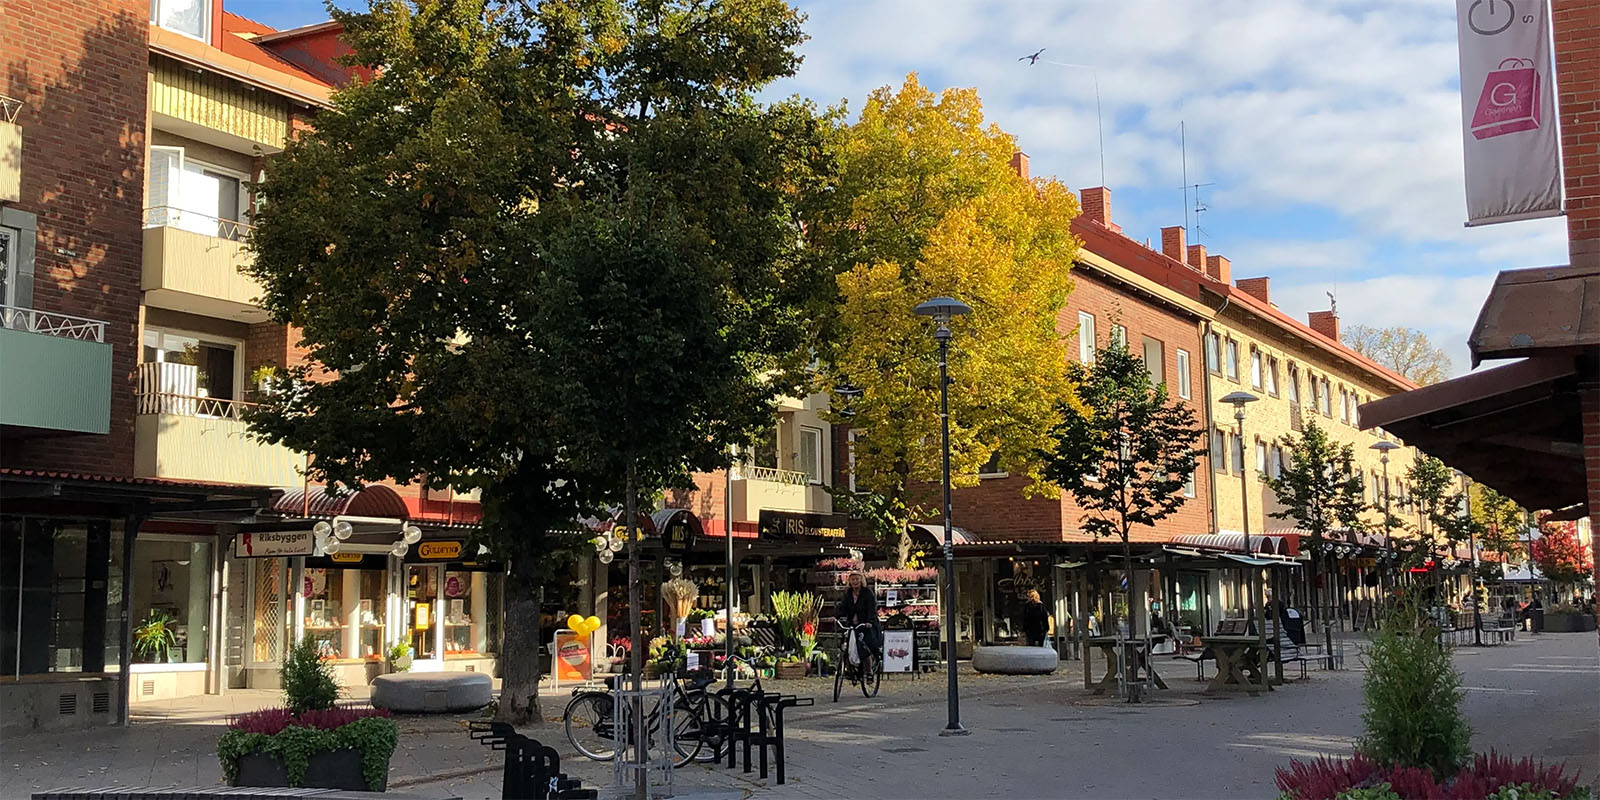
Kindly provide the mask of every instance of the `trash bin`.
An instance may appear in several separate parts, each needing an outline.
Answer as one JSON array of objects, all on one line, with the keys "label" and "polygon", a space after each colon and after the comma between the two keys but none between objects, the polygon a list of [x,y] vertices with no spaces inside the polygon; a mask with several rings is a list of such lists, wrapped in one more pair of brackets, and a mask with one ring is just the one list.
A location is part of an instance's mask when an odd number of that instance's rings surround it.
[{"label": "trash bin", "polygon": [[1533,608],[1529,610],[1529,615],[1532,633],[1541,633],[1544,629],[1545,613],[1542,608]]}]

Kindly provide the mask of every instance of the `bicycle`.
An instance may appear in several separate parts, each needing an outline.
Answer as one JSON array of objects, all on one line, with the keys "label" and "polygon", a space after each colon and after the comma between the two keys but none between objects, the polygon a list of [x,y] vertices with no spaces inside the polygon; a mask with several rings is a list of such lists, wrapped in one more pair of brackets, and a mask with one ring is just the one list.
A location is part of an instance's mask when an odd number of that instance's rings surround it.
[{"label": "bicycle", "polygon": [[[575,689],[563,715],[563,724],[569,742],[577,752],[595,761],[609,761],[616,757],[618,735],[615,700],[609,680],[605,688],[581,687]],[[713,697],[703,690],[714,679],[707,676],[693,681],[685,688],[681,679],[674,677],[678,688],[671,705],[673,732],[673,767],[681,767],[699,758],[707,739],[704,715],[711,701],[693,699]],[[647,742],[661,730],[665,717],[660,701],[644,713]],[[623,741],[633,742],[634,731],[621,731]],[[711,759],[722,750],[721,743],[713,744]],[[623,680],[625,676],[618,676],[611,680]]]},{"label": "bicycle", "polygon": [[838,702],[846,679],[853,685],[859,685],[864,696],[869,698],[877,696],[881,684],[882,672],[876,653],[861,640],[863,631],[871,630],[872,626],[868,624],[849,626],[841,619],[835,619],[840,628],[845,634],[841,642],[838,663],[835,673],[833,700]]}]

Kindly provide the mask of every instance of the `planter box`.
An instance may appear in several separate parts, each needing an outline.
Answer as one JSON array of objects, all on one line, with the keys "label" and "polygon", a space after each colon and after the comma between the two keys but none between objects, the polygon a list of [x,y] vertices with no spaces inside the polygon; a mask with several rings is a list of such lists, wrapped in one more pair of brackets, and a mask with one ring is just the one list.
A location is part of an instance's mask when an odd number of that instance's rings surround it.
[{"label": "planter box", "polygon": [[806,662],[781,662],[776,665],[775,674],[776,678],[782,680],[800,679],[806,677],[807,667]]},{"label": "planter box", "polygon": [[1596,630],[1596,619],[1593,615],[1574,613],[1557,613],[1553,614],[1547,612],[1544,616],[1544,631],[1549,632],[1584,632]]},{"label": "planter box", "polygon": [[[387,774],[377,786],[369,789],[363,775],[361,754],[358,750],[346,748],[340,750],[319,752],[311,756],[301,787],[336,789],[348,791],[386,791]],[[290,786],[284,765],[275,756],[256,753],[243,756],[238,760],[238,786],[285,787]]]}]

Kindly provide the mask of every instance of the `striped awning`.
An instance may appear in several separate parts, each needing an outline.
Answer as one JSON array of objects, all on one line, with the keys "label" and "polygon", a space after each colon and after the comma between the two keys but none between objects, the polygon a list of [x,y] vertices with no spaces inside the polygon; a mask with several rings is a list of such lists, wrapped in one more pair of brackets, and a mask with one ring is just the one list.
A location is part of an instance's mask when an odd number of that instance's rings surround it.
[{"label": "striped awning", "polygon": [[406,503],[392,487],[374,484],[355,492],[335,495],[322,486],[313,486],[306,488],[287,488],[274,504],[274,509],[287,515],[310,517],[355,516],[380,518],[409,519],[410,513]]},{"label": "striped awning", "polygon": [[1245,533],[1225,533],[1184,534],[1173,537],[1169,543],[1205,550],[1239,553],[1251,552],[1257,554],[1291,556],[1292,552],[1292,544],[1287,536],[1270,534],[1253,534],[1249,536],[1249,547],[1247,551]]}]

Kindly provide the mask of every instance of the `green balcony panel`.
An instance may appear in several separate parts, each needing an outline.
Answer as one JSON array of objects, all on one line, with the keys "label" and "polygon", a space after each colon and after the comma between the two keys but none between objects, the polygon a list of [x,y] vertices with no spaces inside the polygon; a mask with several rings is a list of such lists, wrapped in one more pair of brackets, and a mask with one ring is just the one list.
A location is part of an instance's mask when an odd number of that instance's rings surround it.
[{"label": "green balcony panel", "polygon": [[104,342],[0,327],[0,425],[23,427],[48,431],[100,434],[108,434],[111,398],[112,346]]}]

